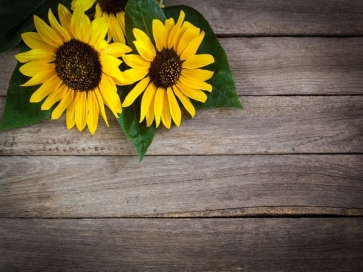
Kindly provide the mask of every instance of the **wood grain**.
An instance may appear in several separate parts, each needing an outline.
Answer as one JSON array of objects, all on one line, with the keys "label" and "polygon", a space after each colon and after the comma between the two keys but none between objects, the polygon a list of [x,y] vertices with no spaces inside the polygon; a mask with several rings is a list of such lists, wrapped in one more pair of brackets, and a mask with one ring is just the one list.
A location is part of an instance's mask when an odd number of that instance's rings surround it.
[{"label": "wood grain", "polygon": [[217,34],[226,35],[253,36],[276,36],[280,35],[287,36],[293,35],[296,36],[331,36],[362,35],[363,33],[363,2],[358,0],[349,1],[341,0],[329,1],[331,0],[308,0],[304,1],[294,0],[265,0],[261,1],[245,0],[206,0],[202,1],[184,0],[164,0],[166,6],[177,5],[187,5],[193,7],[203,14]]},{"label": "wood grain", "polygon": [[[272,96],[270,97],[240,97],[245,107],[244,111],[236,109],[211,109],[199,111],[193,120],[184,113],[181,128],[173,127],[170,131],[163,128],[159,129],[147,155],[170,155],[245,154],[286,154],[309,153],[363,153],[363,96],[315,96],[311,97],[293,96],[286,97]],[[0,132],[0,154],[7,155],[136,155],[134,147],[121,130],[115,119],[109,115],[110,128],[106,127],[102,119],[94,137],[87,130],[82,133],[75,129],[67,131],[64,117],[58,120],[50,120],[25,128],[6,130]],[[0,111],[2,111],[4,99],[0,97]]]},{"label": "wood grain", "polygon": [[103,156],[73,156],[69,157],[49,156],[6,156],[0,157],[0,217],[65,218],[138,217],[198,217],[241,216],[271,216],[332,215],[363,216],[363,155],[339,155],[319,156],[297,156],[202,156],[148,157],[140,164],[135,157]]},{"label": "wood grain", "polygon": [[363,218],[337,218],[255,219],[248,219],[173,219],[155,220],[151,219],[135,220],[126,219],[78,220],[41,220],[19,219],[0,219],[0,270],[5,271],[66,271],[104,271],[242,271],[361,271],[363,267]]},{"label": "wood grain", "polygon": [[[363,71],[362,67],[363,59],[361,52],[363,45],[363,38],[266,38],[224,38],[219,40],[225,49],[236,80],[237,91],[239,95],[309,95],[313,94],[326,95],[339,94],[337,95],[362,94],[363,84]],[[9,81],[13,70],[16,64],[14,56],[18,49],[15,49],[0,55],[0,96],[5,96]]]}]

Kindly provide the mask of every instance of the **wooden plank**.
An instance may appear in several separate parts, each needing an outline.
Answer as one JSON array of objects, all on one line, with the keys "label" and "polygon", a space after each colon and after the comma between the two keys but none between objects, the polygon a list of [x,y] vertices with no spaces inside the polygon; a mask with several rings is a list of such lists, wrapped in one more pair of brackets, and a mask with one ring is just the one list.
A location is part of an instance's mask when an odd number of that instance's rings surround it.
[{"label": "wooden plank", "polygon": [[292,35],[301,36],[305,36],[310,35],[319,36],[362,35],[363,33],[363,2],[358,0],[347,1],[341,0],[332,1],[328,0],[307,0],[303,1],[295,0],[266,0],[262,1],[246,0],[206,0],[202,1],[184,0],[164,0],[166,6],[177,5],[187,5],[193,7],[203,14],[210,23],[213,29],[217,34],[226,35],[260,36],[260,35],[269,36],[279,35],[288,36]]},{"label": "wooden plank", "polygon": [[347,39],[339,38],[241,38],[237,39],[220,39],[229,59],[231,68],[234,74],[239,95],[307,95],[311,94],[334,95],[362,94],[363,84],[363,71],[362,67],[363,59],[361,52],[363,45],[363,38],[351,38]]},{"label": "wooden plank", "polygon": [[[236,109],[211,109],[198,111],[196,117],[192,119],[184,113],[181,128],[174,127],[169,130],[160,127],[147,155],[181,155],[234,154],[280,154],[313,153],[363,153],[363,96],[315,96],[311,97],[299,96],[280,97],[275,95],[265,97],[240,97],[245,107],[244,111]],[[67,132],[64,116],[58,120],[50,120],[25,128],[7,130],[0,132],[0,154],[7,155],[130,155],[137,154],[133,146],[121,130],[119,125],[113,117],[109,115],[110,129],[101,121],[95,136],[90,135],[88,131],[80,133],[75,129]],[[2,111],[4,99],[0,97],[0,111]]]},{"label": "wooden plank", "polygon": [[334,215],[363,216],[363,155],[312,155],[296,156],[194,156],[148,157],[140,164],[135,157],[105,156],[73,156],[69,157],[55,156],[8,156],[0,157],[0,217],[65,218],[138,217],[197,217],[268,216]]},{"label": "wooden plank", "polygon": [[14,59],[15,54],[19,52],[20,48],[21,47],[16,47],[16,48],[0,54],[0,96],[4,96],[6,95],[9,84],[10,79],[17,62],[15,58]]},{"label": "wooden plank", "polygon": [[154,220],[150,219],[136,220],[125,219],[97,220],[42,220],[20,219],[0,219],[0,270],[5,271],[93,271],[96,267],[98,271],[241,271],[337,271],[361,271],[363,267],[363,218],[270,218],[250,219],[173,219]]},{"label": "wooden plank", "polygon": [[[360,51],[363,46],[363,38],[336,39],[318,38],[241,38],[220,39],[222,45],[225,49],[230,62],[231,67],[236,79],[236,85],[239,95],[275,95],[344,94],[361,94],[363,87],[363,71],[361,67],[363,56]],[[5,96],[11,75],[16,63],[13,57],[17,49],[0,55],[0,96]]]}]

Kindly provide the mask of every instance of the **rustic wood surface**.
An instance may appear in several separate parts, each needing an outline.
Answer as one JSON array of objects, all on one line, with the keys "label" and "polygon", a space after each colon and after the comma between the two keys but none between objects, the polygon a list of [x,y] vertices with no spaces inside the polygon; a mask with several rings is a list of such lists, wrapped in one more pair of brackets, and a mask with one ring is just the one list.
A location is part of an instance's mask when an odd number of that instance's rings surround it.
[{"label": "rustic wood surface", "polygon": [[307,0],[303,1],[297,0],[263,0],[259,1],[245,0],[206,0],[202,1],[186,0],[165,0],[166,5],[187,5],[193,7],[203,14],[217,34],[228,36],[361,36],[363,33],[363,2],[358,0],[349,1],[343,0]]},{"label": "rustic wood surface", "polygon": [[[218,156],[187,156],[183,157],[173,156],[166,158],[162,156],[148,157],[140,164],[135,157],[107,156],[77,156],[73,157],[59,156],[15,156],[0,158],[0,167],[3,171],[0,184],[0,217],[64,218],[125,217],[198,217],[231,216],[294,215],[317,215],[321,214],[363,216],[363,155],[317,155],[285,156],[275,155],[273,156]],[[80,167],[88,171],[79,171]]]},{"label": "rustic wood surface", "polygon": [[[113,118],[108,129],[100,119],[99,129],[93,137],[88,132],[66,131],[64,117],[56,121],[48,120],[30,127],[0,131],[0,271],[242,271],[363,271],[363,5],[363,1],[323,0],[292,1],[212,0],[198,1],[164,0],[165,5],[185,4],[196,8],[209,20],[228,56],[236,81],[237,91],[246,110],[220,109],[201,110],[193,120],[184,112],[182,126],[171,130],[159,129],[145,159],[139,164],[134,148]],[[14,57],[19,47],[0,55],[0,113],[4,108],[9,79],[16,64]]]},{"label": "rustic wood surface", "polygon": [[243,219],[105,219],[42,220],[36,219],[4,219],[0,221],[0,227],[3,238],[0,242],[1,261],[3,270],[66,271],[85,270],[98,272],[100,267],[107,271],[261,271],[335,271],[339,270],[356,271],[363,269],[362,233],[363,218],[245,218]]}]

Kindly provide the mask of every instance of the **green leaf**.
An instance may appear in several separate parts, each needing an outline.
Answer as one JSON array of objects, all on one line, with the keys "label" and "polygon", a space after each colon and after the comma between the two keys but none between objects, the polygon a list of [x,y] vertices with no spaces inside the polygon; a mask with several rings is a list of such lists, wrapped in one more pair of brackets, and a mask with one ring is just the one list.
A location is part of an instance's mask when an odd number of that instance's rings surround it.
[{"label": "green leaf", "polygon": [[[39,122],[50,117],[52,110],[44,111],[41,110],[41,106],[42,102],[38,103],[30,103],[30,98],[33,93],[37,90],[39,86],[23,87],[19,86],[29,80],[29,78],[20,73],[19,69],[22,64],[18,63],[14,71],[9,83],[9,87],[7,93],[6,102],[2,118],[0,125],[0,130],[11,128],[28,126]],[[20,52],[24,52],[30,49],[24,45],[23,45]]]},{"label": "green leaf", "polygon": [[[145,155],[148,148],[152,142],[153,139],[156,132],[156,128],[154,124],[150,127],[146,127],[145,121],[139,124],[140,112],[140,103],[134,103],[128,107],[123,107],[122,113],[117,120],[125,132],[132,142],[136,149],[140,162]],[[132,88],[131,86],[118,86],[118,94],[123,102],[126,96]]]},{"label": "green leaf", "polygon": [[60,3],[69,8],[72,0],[40,0],[24,1],[4,0],[0,0],[0,53],[8,50],[20,43],[22,33],[31,31],[35,29],[33,18],[34,14],[41,18],[47,22],[48,9],[51,9],[55,15],[57,12],[57,5]]},{"label": "green leaf", "polygon": [[203,41],[197,52],[199,54],[212,54],[216,62],[203,68],[204,69],[214,71],[213,77],[208,82],[213,86],[213,90],[210,94],[209,92],[207,101],[203,103],[192,101],[196,108],[208,108],[231,107],[243,109],[237,94],[235,84],[234,77],[231,71],[226,54],[206,19],[197,11],[192,8],[185,6],[173,6],[164,8],[162,8],[167,18],[173,17],[176,22],[179,17],[181,9],[186,13],[185,21],[188,21],[201,29],[206,33]]},{"label": "green leaf", "polygon": [[152,23],[153,19],[158,19],[163,22],[165,21],[165,16],[162,10],[155,0],[129,0],[126,7],[125,14],[125,22],[126,36],[128,44],[135,52],[136,49],[133,43],[135,39],[133,33],[133,29],[137,28],[143,31],[150,37],[153,42]]}]

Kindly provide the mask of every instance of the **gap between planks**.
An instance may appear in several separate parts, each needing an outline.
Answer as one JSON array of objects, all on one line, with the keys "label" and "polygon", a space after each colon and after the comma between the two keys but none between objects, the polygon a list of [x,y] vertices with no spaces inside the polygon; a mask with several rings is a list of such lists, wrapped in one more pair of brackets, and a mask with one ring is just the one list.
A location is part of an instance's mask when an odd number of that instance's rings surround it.
[{"label": "gap between planks", "polygon": [[56,220],[70,220],[95,219],[99,220],[106,219],[175,219],[199,219],[204,218],[209,219],[228,218],[232,219],[233,218],[324,218],[347,217],[363,217],[363,209],[359,209],[340,207],[304,207],[288,206],[282,207],[249,207],[213,210],[198,211],[180,212],[151,215],[123,216],[120,216],[80,217],[41,217],[37,216],[33,217],[14,217],[0,216],[0,219],[33,219]]}]

